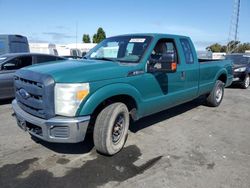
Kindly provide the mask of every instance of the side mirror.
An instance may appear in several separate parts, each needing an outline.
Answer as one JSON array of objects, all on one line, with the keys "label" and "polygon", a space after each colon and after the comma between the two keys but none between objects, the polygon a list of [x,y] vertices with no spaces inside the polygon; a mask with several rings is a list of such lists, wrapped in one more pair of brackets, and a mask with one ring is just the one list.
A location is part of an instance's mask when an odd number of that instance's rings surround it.
[{"label": "side mirror", "polygon": [[168,52],[163,54],[157,59],[151,58],[149,62],[149,71],[152,72],[157,72],[172,73],[176,72],[177,68],[176,54],[173,52]]},{"label": "side mirror", "polygon": [[13,63],[7,63],[2,66],[2,70],[16,70],[17,68],[15,64]]}]

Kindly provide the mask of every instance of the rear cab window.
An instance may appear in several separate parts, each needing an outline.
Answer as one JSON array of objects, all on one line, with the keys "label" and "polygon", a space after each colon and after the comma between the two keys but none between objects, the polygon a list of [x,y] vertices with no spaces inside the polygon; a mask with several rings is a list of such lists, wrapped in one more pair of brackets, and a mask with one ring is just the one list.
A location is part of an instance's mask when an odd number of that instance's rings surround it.
[{"label": "rear cab window", "polygon": [[194,64],[194,56],[189,40],[185,38],[181,38],[180,41],[183,51],[185,58],[186,64]]}]

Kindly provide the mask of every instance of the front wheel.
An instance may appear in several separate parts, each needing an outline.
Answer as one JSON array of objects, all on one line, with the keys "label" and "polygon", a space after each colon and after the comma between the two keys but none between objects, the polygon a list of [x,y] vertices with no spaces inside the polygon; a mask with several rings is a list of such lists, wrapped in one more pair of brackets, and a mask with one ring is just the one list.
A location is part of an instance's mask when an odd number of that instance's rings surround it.
[{"label": "front wheel", "polygon": [[95,125],[94,130],[94,143],[97,151],[98,151],[103,154],[109,155],[113,155],[119,152],[123,147],[126,141],[129,125],[129,112],[126,105],[122,103],[118,102],[110,105],[106,107],[98,114]]},{"label": "front wheel", "polygon": [[217,80],[213,89],[209,95],[208,94],[207,101],[208,105],[212,107],[216,107],[219,106],[223,98],[224,94],[224,83],[222,81],[218,80]]},{"label": "front wheel", "polygon": [[249,74],[247,74],[243,82],[242,83],[242,87],[243,89],[247,89],[249,87],[250,83],[250,78]]}]

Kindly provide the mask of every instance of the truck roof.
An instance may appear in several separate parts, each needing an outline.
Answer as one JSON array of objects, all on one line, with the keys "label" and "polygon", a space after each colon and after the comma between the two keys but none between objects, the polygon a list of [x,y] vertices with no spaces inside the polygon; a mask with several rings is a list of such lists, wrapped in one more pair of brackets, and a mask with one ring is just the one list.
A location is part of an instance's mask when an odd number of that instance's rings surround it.
[{"label": "truck roof", "polygon": [[133,33],[135,34],[130,34],[118,35],[114,37],[121,36],[144,36],[159,37],[174,38],[177,37],[186,37],[188,36],[177,35],[171,34],[157,33]]}]

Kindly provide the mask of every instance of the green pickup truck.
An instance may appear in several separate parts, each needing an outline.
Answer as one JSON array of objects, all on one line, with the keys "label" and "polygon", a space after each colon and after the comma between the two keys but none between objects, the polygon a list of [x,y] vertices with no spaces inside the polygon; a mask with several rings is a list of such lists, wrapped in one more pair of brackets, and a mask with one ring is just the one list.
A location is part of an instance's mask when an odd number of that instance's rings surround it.
[{"label": "green pickup truck", "polygon": [[16,98],[12,103],[18,126],[27,131],[34,137],[50,142],[65,143],[76,143],[84,140],[87,130],[92,129],[95,148],[100,152],[107,155],[114,155],[122,149],[127,137],[130,120],[137,120],[141,118],[192,100],[200,96],[205,95],[209,106],[217,107],[222,102],[225,87],[230,85],[233,79],[231,61],[220,61],[198,60],[194,46],[190,38],[183,36],[163,34],[130,34],[107,38],[90,51],[82,60],[65,60],[52,63],[32,66],[17,71],[15,77],[15,94]]}]

